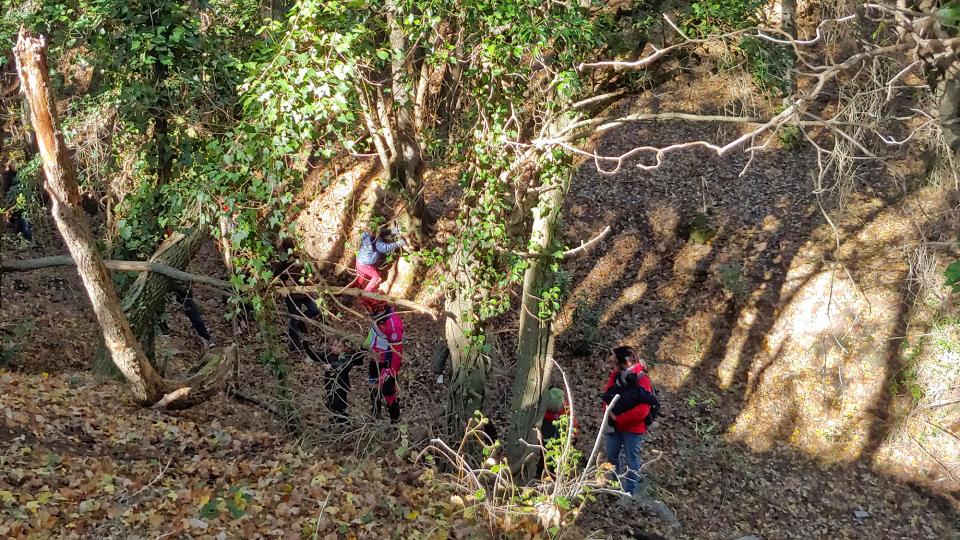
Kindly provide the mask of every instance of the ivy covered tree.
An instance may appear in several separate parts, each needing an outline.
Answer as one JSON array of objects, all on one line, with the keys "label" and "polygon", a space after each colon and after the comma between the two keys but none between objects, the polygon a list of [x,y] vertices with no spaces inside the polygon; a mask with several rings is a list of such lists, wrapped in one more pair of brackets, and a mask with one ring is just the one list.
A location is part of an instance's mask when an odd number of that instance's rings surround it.
[{"label": "ivy covered tree", "polygon": [[[387,0],[378,3],[347,0],[301,0],[265,18],[256,2],[233,0],[199,3],[164,0],[134,2],[67,0],[37,8],[23,2],[12,19],[48,33],[63,52],[81,42],[95,76],[88,104],[115,118],[119,128],[110,172],[133,179],[116,206],[117,228],[125,253],[176,266],[185,266],[205,237],[208,225],[229,250],[233,285],[259,308],[268,298],[278,237],[297,236],[291,222],[310,165],[363,151],[377,155],[384,182],[404,203],[406,228],[425,241],[420,258],[440,265],[443,276],[446,339],[454,371],[445,407],[450,432],[459,432],[484,404],[491,363],[490,321],[515,309],[519,314],[514,381],[506,440],[509,462],[526,475],[530,442],[543,411],[543,394],[551,379],[555,317],[567,293],[562,261],[576,252],[563,247],[559,227],[578,142],[618,122],[602,113],[621,99],[640,90],[649,74],[581,69],[586,64],[609,58],[636,58],[643,50],[661,4],[621,5],[523,0]],[[460,198],[453,233],[430,245],[434,217],[424,197],[428,161],[447,164],[459,174]],[[149,357],[154,320],[168,288],[167,278],[151,273],[139,277],[122,305]],[[756,2],[694,3],[683,25],[693,36],[741,26]],[[164,228],[180,235],[161,243]],[[742,54],[763,54],[746,45]]]}]

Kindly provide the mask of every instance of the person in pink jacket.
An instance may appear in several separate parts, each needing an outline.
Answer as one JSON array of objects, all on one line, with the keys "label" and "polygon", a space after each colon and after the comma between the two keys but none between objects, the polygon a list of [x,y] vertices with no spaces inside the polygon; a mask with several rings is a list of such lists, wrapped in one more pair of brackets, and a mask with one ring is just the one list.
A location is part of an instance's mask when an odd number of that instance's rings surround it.
[{"label": "person in pink jacket", "polygon": [[396,423],[400,418],[399,388],[397,381],[402,362],[403,348],[403,323],[399,316],[385,302],[369,301],[363,305],[374,322],[367,337],[367,346],[373,354],[369,364],[369,383],[371,387],[372,412],[376,418],[381,418],[382,402],[386,402],[390,421]]}]

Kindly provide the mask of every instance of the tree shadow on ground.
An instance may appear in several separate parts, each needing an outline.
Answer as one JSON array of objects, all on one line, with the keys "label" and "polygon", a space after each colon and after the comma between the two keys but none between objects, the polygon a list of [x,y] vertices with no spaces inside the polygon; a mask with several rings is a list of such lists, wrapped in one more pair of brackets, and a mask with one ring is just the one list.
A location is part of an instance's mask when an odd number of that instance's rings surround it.
[{"label": "tree shadow on ground", "polygon": [[[812,281],[826,271],[841,271],[829,242],[832,232],[803,184],[785,195],[800,196],[792,204],[789,196],[782,201],[786,211],[758,206],[742,207],[736,194],[720,194],[716,210],[740,214],[728,220],[688,276],[679,275],[677,263],[683,256],[685,238],[679,238],[658,253],[658,263],[652,271],[639,272],[635,278],[646,286],[637,297],[628,297],[623,291],[633,285],[630,268],[602,269],[603,261],[614,259],[622,235],[635,232],[626,227],[614,227],[602,250],[590,256],[590,264],[575,263],[572,282],[581,285],[595,275],[609,276],[609,281],[591,290],[589,308],[604,311],[606,321],[598,333],[602,339],[614,339],[621,334],[662,363],[688,370],[667,393],[667,417],[655,426],[653,444],[676,454],[691,441],[701,440],[708,426],[716,424],[715,433],[725,433],[733,426],[767,374],[786,351],[783,343],[767,351],[765,341],[785,310]],[[785,468],[783,480],[798,481],[805,475],[839,496],[866,473],[892,490],[902,486],[889,477],[865,471],[875,451],[890,434],[893,403],[885,387],[870,406],[875,416],[869,420],[869,436],[860,457],[868,460],[850,462],[841,467],[833,480],[819,473],[825,461],[815,454],[807,456],[786,447],[771,454],[718,441],[715,447],[729,460],[731,451],[744,453],[753,464]],[[630,185],[633,204],[613,204],[623,189],[608,195],[599,190],[595,206],[615,209],[618,222],[626,214],[638,215],[663,198],[663,183],[669,182],[678,193],[696,192],[696,179],[668,172],[654,182],[638,181]],[[770,431],[775,446],[788,441],[798,428],[817,422],[798,407],[810,390],[797,381],[783,389],[782,409]],[[888,377],[901,370],[900,337],[905,335],[907,316],[906,275],[896,276],[893,285],[901,294],[896,322],[885,330],[884,368]],[[844,239],[863,234],[874,221],[914,194],[913,188],[890,195],[839,229]],[[598,350],[590,362],[592,374],[571,364],[582,382],[593,381],[591,388],[574,390],[587,403],[595,401],[592,391],[603,382],[596,370],[606,371],[605,352]],[[712,278],[719,266],[740,261],[745,285],[743,292],[727,291]],[[897,249],[896,241],[880,242],[844,261],[852,274],[871,271],[856,264],[884,251]],[[785,161],[808,167],[803,156],[777,151],[754,164],[759,169],[786,168]],[[706,347],[694,362],[685,362],[675,356],[683,340],[706,338]],[[686,399],[703,395],[721,395],[722,405],[711,409],[684,406]],[[620,251],[623,260],[635,261],[654,248],[649,238],[629,251]],[[699,201],[674,197],[671,205],[678,215],[690,215]],[[707,498],[719,510],[738,500],[749,506],[751,501],[740,494],[729,497]],[[669,489],[709,489],[703,483],[666,482]],[[719,475],[750,476],[752,466],[735,472],[721,462]],[[732,192],[763,185],[764,175],[749,175],[742,182],[753,180],[746,188],[731,187]],[[658,226],[650,222],[636,226],[636,234],[647,235]],[[765,529],[778,538],[769,525],[757,524],[755,528],[739,529],[744,535]],[[585,193],[572,195],[567,211],[584,203]],[[685,288],[679,292],[664,285],[681,280]],[[788,275],[787,269],[804,264],[799,276]],[[701,459],[679,460],[684,466],[699,466]],[[804,201],[815,210],[811,212],[793,209]],[[874,178],[874,185],[890,185],[891,178]],[[943,501],[935,498],[937,511],[949,513]],[[667,318],[666,324],[646,324],[653,317]],[[569,351],[559,351],[560,361],[569,361]],[[707,320],[699,331],[693,320]],[[925,490],[916,500],[925,500],[931,492]],[[835,507],[825,512],[841,519]],[[713,177],[714,189],[724,181]],[[828,534],[832,526],[824,524],[823,534]],[[734,513],[750,512],[748,508],[737,508]],[[770,493],[781,493],[785,487],[779,486]],[[762,489],[750,495],[763,498]],[[726,167],[732,177],[736,165]],[[673,463],[674,475],[681,465]]]}]

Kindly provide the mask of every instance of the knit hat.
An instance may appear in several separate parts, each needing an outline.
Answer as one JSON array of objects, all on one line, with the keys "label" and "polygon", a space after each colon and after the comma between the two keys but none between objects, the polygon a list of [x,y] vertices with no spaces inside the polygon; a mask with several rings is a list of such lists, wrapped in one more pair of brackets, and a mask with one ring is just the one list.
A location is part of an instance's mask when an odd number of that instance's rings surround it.
[{"label": "knit hat", "polygon": [[562,411],[564,407],[564,393],[559,387],[551,387],[546,394],[546,406],[547,411],[556,412]]}]

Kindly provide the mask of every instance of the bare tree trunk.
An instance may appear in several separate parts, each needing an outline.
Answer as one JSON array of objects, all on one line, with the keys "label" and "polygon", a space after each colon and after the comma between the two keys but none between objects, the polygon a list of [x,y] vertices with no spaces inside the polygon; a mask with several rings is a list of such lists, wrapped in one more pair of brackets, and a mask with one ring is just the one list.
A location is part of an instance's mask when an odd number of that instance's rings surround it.
[{"label": "bare tree trunk", "polygon": [[[451,132],[457,113],[460,96],[460,82],[463,70],[463,62],[457,62],[448,68],[441,84],[441,91],[439,109],[440,123],[438,127],[438,137],[449,145],[454,143],[453,136]],[[453,56],[459,59],[463,57],[463,40],[457,36]]]},{"label": "bare tree trunk", "polygon": [[550,382],[554,341],[552,316],[540,318],[541,295],[550,282],[549,262],[546,258],[554,239],[555,228],[569,184],[569,176],[565,175],[557,189],[548,190],[540,194],[539,203],[534,209],[530,245],[533,251],[542,255],[531,259],[524,276],[519,327],[518,359],[512,393],[510,424],[505,441],[506,452],[511,468],[524,479],[531,479],[536,467],[536,462],[529,447],[519,439],[532,443],[536,441],[534,427],[538,425],[543,415],[542,398]]},{"label": "bare tree trunk", "polygon": [[781,26],[782,30],[791,36],[796,37],[795,29],[796,7],[797,7],[796,0],[781,0]]},{"label": "bare tree trunk", "polygon": [[204,400],[221,387],[231,362],[222,360],[235,356],[235,348],[228,349],[222,359],[207,364],[198,375],[181,385],[171,384],[163,380],[150,364],[137,341],[123,312],[106,267],[96,248],[96,243],[83,210],[73,165],[68,156],[62,134],[59,130],[54,98],[49,81],[45,39],[31,37],[25,30],[21,30],[14,52],[22,87],[28,102],[46,177],[45,187],[51,198],[53,217],[73,258],[101,328],[106,345],[116,365],[127,381],[136,400],[144,404],[157,404],[169,392],[177,395],[167,399],[164,405],[172,402],[177,406],[190,406]]},{"label": "bare tree trunk", "polygon": [[38,143],[46,177],[45,187],[51,199],[53,217],[75,262],[103,332],[106,345],[115,363],[129,383],[135,398],[141,402],[154,402],[163,395],[163,382],[149,364],[122,311],[111,279],[100,255],[95,249],[96,243],[81,207],[81,198],[72,164],[69,160],[62,134],[58,129],[54,100],[49,83],[45,40],[31,38],[22,30],[15,48],[19,74],[24,92],[30,105],[31,117]]},{"label": "bare tree trunk", "polygon": [[944,138],[954,158],[960,160],[960,65],[953,63],[943,71],[942,78],[934,88],[934,94],[938,102],[940,122],[943,128]]},{"label": "bare tree trunk", "polygon": [[[781,0],[781,27],[784,32],[788,33],[791,37],[796,38],[796,11],[797,7],[796,0]],[[790,54],[794,57],[789,75],[790,81],[790,85],[788,95],[792,96],[796,94],[797,88],[795,68],[796,68],[796,60],[794,52],[790,50]]]}]

